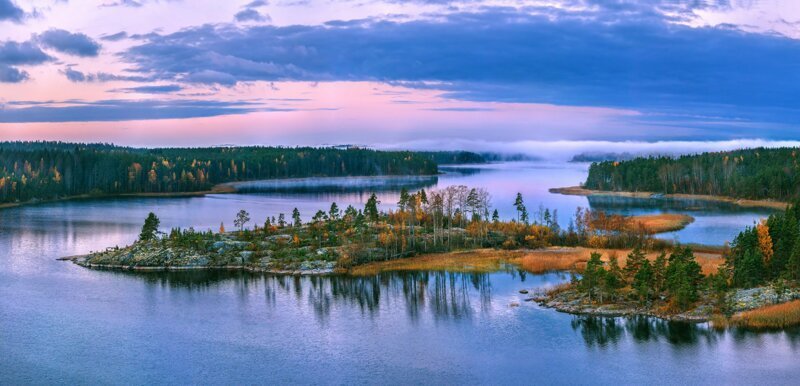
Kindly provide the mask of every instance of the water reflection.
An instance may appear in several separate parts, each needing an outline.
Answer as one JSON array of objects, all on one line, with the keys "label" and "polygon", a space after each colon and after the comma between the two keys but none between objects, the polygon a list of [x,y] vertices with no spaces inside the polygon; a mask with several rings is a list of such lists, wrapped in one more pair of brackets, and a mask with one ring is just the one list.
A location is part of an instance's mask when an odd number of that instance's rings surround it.
[{"label": "water reflection", "polygon": [[355,193],[388,192],[398,192],[403,188],[410,190],[418,190],[436,185],[438,181],[438,176],[375,176],[371,177],[335,177],[268,180],[241,182],[233,184],[237,191],[241,193]]},{"label": "water reflection", "polygon": [[643,198],[608,196],[587,196],[590,208],[597,210],[601,210],[624,214],[638,214],[644,212],[712,212],[739,213],[756,213],[768,215],[776,210],[767,208],[759,208],[745,207],[728,202],[688,199],[647,198]]},{"label": "water reflection", "polygon": [[718,339],[721,333],[712,329],[706,324],[702,324],[668,321],[660,319],[642,316],[623,318],[587,316],[575,316],[571,323],[573,329],[578,331],[588,347],[600,347],[613,346],[628,337],[639,343],[665,341],[677,346],[685,346],[695,345],[701,340],[707,343],[715,343]]},{"label": "water reflection", "polygon": [[[330,315],[331,309],[336,306],[344,306],[356,309],[363,315],[375,316],[389,305],[400,301],[409,319],[415,321],[427,312],[436,320],[448,320],[469,319],[477,312],[489,312],[492,304],[492,287],[491,274],[481,273],[434,272],[390,272],[374,276],[356,277],[341,275],[315,276],[293,276],[261,274],[233,271],[200,270],[194,271],[160,272],[102,271],[107,274],[123,276],[143,281],[148,288],[170,289],[186,292],[200,292],[225,285],[233,285],[240,298],[253,296],[253,287],[263,286],[263,290],[255,291],[263,294],[266,305],[274,306],[283,293],[300,301],[304,299],[319,319],[324,322]],[[511,269],[498,273],[514,281],[518,281],[521,273]]]}]

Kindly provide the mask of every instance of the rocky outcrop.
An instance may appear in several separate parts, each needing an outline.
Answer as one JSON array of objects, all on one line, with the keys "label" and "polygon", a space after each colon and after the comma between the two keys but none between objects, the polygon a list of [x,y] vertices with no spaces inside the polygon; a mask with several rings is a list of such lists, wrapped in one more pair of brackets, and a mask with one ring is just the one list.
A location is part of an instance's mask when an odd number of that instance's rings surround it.
[{"label": "rocky outcrop", "polygon": [[293,236],[287,235],[276,235],[257,240],[247,241],[237,240],[231,235],[215,235],[213,239],[183,244],[162,240],[135,243],[129,247],[109,249],[105,251],[67,258],[77,264],[88,268],[105,269],[119,269],[149,271],[159,270],[216,269],[238,269],[251,271],[293,274],[327,274],[333,272],[339,253],[338,248],[319,248],[286,246]]}]

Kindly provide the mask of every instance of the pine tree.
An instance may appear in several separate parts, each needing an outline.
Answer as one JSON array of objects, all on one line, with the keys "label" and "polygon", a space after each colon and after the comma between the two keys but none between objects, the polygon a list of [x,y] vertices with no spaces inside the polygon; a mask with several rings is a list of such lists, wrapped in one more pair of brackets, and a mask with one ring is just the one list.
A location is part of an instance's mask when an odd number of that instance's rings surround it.
[{"label": "pine tree", "polygon": [[401,212],[405,212],[408,205],[409,205],[410,197],[408,191],[405,187],[403,187],[400,193],[400,197],[398,203],[398,210]]},{"label": "pine tree", "polygon": [[596,252],[592,252],[585,268],[579,287],[583,292],[587,293],[592,300],[596,299],[600,285],[604,282],[605,270],[603,267],[603,263],[601,260],[601,255]]},{"label": "pine tree", "polygon": [[653,274],[653,291],[655,295],[659,295],[663,292],[665,288],[666,268],[666,253],[662,252],[657,257],[654,262],[652,266]]},{"label": "pine tree", "polygon": [[372,193],[367,201],[365,205],[364,214],[370,221],[374,222],[378,221],[379,214],[378,207],[380,203],[375,193]]},{"label": "pine tree", "polygon": [[609,259],[608,268],[603,279],[603,291],[606,297],[611,299],[615,298],[617,294],[617,290],[624,286],[623,278],[623,274],[618,262],[617,256],[612,255]]},{"label": "pine tree", "polygon": [[160,223],[160,221],[156,215],[151,211],[146,218],[140,233],[139,238],[140,241],[147,241],[155,239],[157,234]]},{"label": "pine tree", "polygon": [[636,292],[640,301],[645,302],[651,299],[653,295],[654,281],[653,269],[649,261],[645,259],[644,260],[634,274],[632,286]]},{"label": "pine tree", "polygon": [[302,225],[302,221],[299,210],[295,207],[293,210],[292,214],[293,224],[294,222],[294,227],[301,227]]},{"label": "pine tree", "polygon": [[336,221],[339,219],[340,213],[338,206],[336,202],[332,202],[329,212],[329,217],[332,221]]},{"label": "pine tree", "polygon": [[640,270],[645,261],[647,261],[645,253],[641,250],[639,246],[636,246],[627,256],[625,271],[625,276],[628,282],[632,282],[636,273]]},{"label": "pine tree", "polygon": [[794,246],[789,257],[787,264],[786,272],[789,279],[796,281],[800,281],[800,235],[798,235],[794,243]]},{"label": "pine tree", "polygon": [[514,206],[516,208],[517,214],[517,222],[521,221],[521,218],[523,210],[525,210],[525,207],[523,198],[520,192],[518,192],[515,199]]},{"label": "pine tree", "polygon": [[239,228],[240,232],[242,232],[246,223],[250,221],[249,213],[243,209],[238,212],[234,221],[234,225]]}]

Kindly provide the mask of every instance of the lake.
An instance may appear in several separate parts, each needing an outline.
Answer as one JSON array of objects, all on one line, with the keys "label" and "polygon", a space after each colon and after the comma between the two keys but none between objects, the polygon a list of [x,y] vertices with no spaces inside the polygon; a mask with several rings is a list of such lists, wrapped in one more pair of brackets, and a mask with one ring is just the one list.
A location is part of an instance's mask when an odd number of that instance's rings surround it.
[{"label": "lake", "polygon": [[589,318],[561,314],[525,301],[519,290],[550,286],[570,279],[564,274],[529,275],[510,268],[490,275],[423,272],[356,278],[341,276],[315,277],[276,276],[226,272],[136,273],[89,270],[54,259],[133,242],[147,213],[153,211],[162,219],[162,229],[177,226],[217,229],[222,221],[230,228],[236,212],[245,208],[256,221],[298,208],[306,219],[335,200],[340,206],[363,205],[371,191],[376,191],[386,210],[397,201],[399,188],[427,189],[457,184],[487,187],[502,217],[514,217],[513,198],[521,191],[532,213],[540,205],[556,210],[563,226],[578,206],[629,214],[667,212],[690,213],[697,221],[683,230],[661,236],[687,243],[720,244],[770,212],[709,203],[656,200],[600,199],[549,194],[550,187],[575,185],[586,177],[586,164],[510,163],[444,168],[447,173],[433,177],[418,177],[292,180],[247,184],[245,193],[187,198],[137,198],[67,201],[0,210],[0,384],[40,383],[209,384],[292,383],[350,384],[354,383],[511,384],[637,383],[705,384],[793,383],[799,375],[800,332],[754,333],[737,330],[716,333],[706,326],[664,322],[651,319]]}]

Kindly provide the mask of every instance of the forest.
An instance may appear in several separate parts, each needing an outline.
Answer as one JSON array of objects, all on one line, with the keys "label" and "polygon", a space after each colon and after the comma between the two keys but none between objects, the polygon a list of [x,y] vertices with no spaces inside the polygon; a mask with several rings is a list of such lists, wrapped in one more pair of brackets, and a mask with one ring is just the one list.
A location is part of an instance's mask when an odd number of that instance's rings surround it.
[{"label": "forest", "polygon": [[667,157],[642,157],[625,161],[608,161],[592,163],[584,186],[589,189],[612,191],[629,191],[713,195],[747,199],[770,199],[784,201],[789,201],[800,198],[800,168],[797,157],[798,150],[794,148],[756,148],[742,150],[685,155],[677,158]]},{"label": "forest", "polygon": [[[742,231],[723,252],[724,263],[718,266],[716,272],[708,272],[704,275],[690,248],[676,247],[669,256],[664,251],[654,259],[647,259],[642,250],[636,247],[625,259],[622,266],[614,255],[604,262],[599,253],[593,253],[585,268],[581,279],[576,281],[575,289],[584,293],[591,299],[603,303],[623,303],[627,301],[636,301],[653,309],[685,310],[691,308],[705,294],[717,313],[730,317],[732,312],[731,296],[737,289],[768,288],[774,295],[772,301],[778,304],[792,299],[790,293],[795,292],[800,282],[800,228],[798,224],[800,205],[796,202],[784,211],[773,214],[759,223]],[[781,320],[766,322],[773,327],[800,323],[800,316],[795,303],[790,310],[780,309]]]},{"label": "forest", "polygon": [[728,277],[732,286],[744,288],[758,286],[770,282],[784,288],[787,283],[793,285],[800,284],[800,228],[797,223],[800,215],[800,202],[796,201],[784,211],[772,214],[768,218],[753,226],[747,228],[734,239],[727,257],[727,270],[724,274]]},{"label": "forest", "polygon": [[438,170],[435,159],[442,156],[422,155],[406,151],[378,151],[359,148],[267,147],[147,148],[120,147],[109,144],[92,144],[53,142],[0,142],[0,203],[10,203],[53,199],[81,195],[106,195],[136,193],[168,193],[204,191],[219,183],[263,179],[327,176],[417,175],[437,174]]}]

